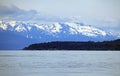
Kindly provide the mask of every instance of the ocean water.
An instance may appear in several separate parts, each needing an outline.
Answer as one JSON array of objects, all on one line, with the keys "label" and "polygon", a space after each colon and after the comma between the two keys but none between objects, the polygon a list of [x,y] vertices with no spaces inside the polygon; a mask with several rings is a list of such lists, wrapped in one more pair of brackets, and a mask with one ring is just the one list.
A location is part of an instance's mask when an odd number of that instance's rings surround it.
[{"label": "ocean water", "polygon": [[44,51],[0,51],[0,76],[120,76],[120,52],[118,51],[46,51],[42,50]]}]

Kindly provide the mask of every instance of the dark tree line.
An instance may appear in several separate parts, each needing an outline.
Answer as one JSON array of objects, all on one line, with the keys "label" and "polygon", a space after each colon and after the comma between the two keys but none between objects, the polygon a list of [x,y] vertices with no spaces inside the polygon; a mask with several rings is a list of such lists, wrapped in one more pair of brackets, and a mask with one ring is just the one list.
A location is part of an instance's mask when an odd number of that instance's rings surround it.
[{"label": "dark tree line", "polygon": [[79,42],[65,41],[60,42],[58,41],[54,42],[42,43],[37,44],[33,44],[29,46],[24,48],[24,50],[120,50],[120,39],[112,41],[95,42],[90,41],[86,42]]}]

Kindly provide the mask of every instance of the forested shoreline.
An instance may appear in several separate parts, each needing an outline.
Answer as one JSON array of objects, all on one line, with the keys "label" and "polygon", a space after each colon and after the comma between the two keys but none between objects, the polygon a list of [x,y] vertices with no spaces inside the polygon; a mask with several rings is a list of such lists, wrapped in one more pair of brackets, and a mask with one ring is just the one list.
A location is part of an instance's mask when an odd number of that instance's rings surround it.
[{"label": "forested shoreline", "polygon": [[27,47],[26,47],[22,50],[120,50],[120,39],[116,39],[118,40],[109,41],[97,42],[90,41],[86,42],[81,42],[67,41],[58,41],[50,42],[42,43],[32,44]]}]

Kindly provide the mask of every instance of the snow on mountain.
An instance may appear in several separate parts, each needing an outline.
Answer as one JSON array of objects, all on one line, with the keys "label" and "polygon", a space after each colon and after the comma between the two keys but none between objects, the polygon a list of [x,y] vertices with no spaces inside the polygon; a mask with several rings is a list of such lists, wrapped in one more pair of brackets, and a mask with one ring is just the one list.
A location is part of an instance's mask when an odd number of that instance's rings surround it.
[{"label": "snow on mountain", "polygon": [[60,31],[62,27],[59,23],[55,22],[57,23],[49,24],[45,24],[37,25],[39,24],[34,24],[35,27],[41,30],[48,31],[46,32],[52,33],[56,33],[60,32]]},{"label": "snow on mountain", "polygon": [[6,30],[7,29],[7,25],[5,24],[0,24],[0,28],[3,28],[1,29]]},{"label": "snow on mountain", "polygon": [[16,24],[16,21],[10,21],[9,23],[13,28]]},{"label": "snow on mountain", "polygon": [[102,30],[91,26],[81,24],[81,23],[70,22],[60,23],[56,22],[48,24],[42,24],[32,23],[18,22],[14,21],[4,22],[0,21],[0,28],[3,30],[12,31],[24,36],[24,37],[29,38],[37,38],[35,39],[39,38],[38,39],[42,38],[42,36],[49,36],[53,37],[53,35],[56,39],[56,37],[58,38],[62,38],[63,36],[63,38],[67,36],[80,36],[78,37],[84,36],[92,38],[99,37],[104,38],[109,35],[111,35],[105,31]]},{"label": "snow on mountain", "polygon": [[[62,28],[62,26],[58,23],[54,23],[54,26],[52,28],[52,32],[55,33],[60,32]],[[55,28],[54,29],[54,27],[55,27]]]},{"label": "snow on mountain", "polygon": [[19,32],[26,30],[25,27],[19,26],[18,26],[14,29]]},{"label": "snow on mountain", "polygon": [[33,28],[29,26],[27,28],[29,31]]},{"label": "snow on mountain", "polygon": [[4,25],[2,21],[0,21],[0,28],[4,30],[5,30],[7,29],[7,25],[5,23]]},{"label": "snow on mountain", "polygon": [[106,32],[93,27],[87,26],[80,26],[80,25],[75,23],[71,23],[67,22],[68,23],[64,23],[71,27],[70,30],[70,31],[72,34],[76,34],[80,33],[87,36],[95,36],[99,35],[106,36]]}]

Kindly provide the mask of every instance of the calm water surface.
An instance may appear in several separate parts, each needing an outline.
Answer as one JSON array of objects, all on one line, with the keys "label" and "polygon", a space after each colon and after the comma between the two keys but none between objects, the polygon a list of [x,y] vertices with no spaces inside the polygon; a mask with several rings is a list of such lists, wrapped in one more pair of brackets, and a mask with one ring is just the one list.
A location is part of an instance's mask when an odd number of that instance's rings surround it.
[{"label": "calm water surface", "polygon": [[120,76],[120,52],[118,51],[0,51],[0,76]]}]

